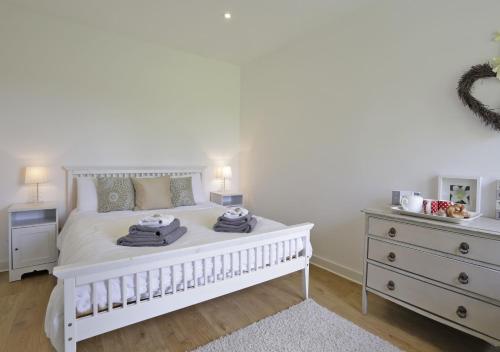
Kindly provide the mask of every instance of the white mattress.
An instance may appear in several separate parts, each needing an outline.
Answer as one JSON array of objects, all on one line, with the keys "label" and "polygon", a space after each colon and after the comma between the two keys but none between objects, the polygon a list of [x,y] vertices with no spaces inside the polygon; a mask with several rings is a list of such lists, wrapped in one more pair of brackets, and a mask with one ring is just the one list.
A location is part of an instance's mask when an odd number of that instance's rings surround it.
[{"label": "white mattress", "polygon": [[[200,205],[157,211],[127,211],[103,213],[72,211],[57,241],[60,250],[59,265],[82,263],[96,263],[159,252],[172,251],[177,249],[191,247],[259,234],[285,228],[283,224],[259,217],[257,225],[251,234],[217,233],[211,229],[217,218],[226,208],[210,203],[198,204]],[[186,226],[188,230],[186,234],[173,244],[163,247],[125,247],[116,245],[116,240],[128,232],[128,227],[146,215],[160,212],[172,214],[181,220],[181,226]],[[46,313],[45,330],[57,350],[61,350],[63,341],[63,299],[62,284],[58,282],[51,295]],[[239,258],[235,257],[231,260],[227,254],[224,258],[224,266],[221,257],[217,257],[215,261],[208,263],[208,273],[211,273],[214,265],[216,277],[234,275],[239,269]],[[92,292],[90,285],[84,285],[76,288],[76,302],[77,314],[82,315],[90,312],[92,308],[91,300]],[[252,269],[257,254],[257,262],[261,263],[264,254],[264,261],[269,265],[269,250],[267,246],[263,251],[250,251],[250,266],[245,255],[242,259],[243,272]],[[188,267],[186,280],[188,287],[194,285],[194,280],[203,285],[204,277],[201,262],[196,262],[194,266]],[[97,284],[97,301],[100,309],[107,307],[107,288],[103,282]],[[122,302],[120,283],[117,279],[111,281],[111,295],[113,303],[118,304]],[[127,300],[131,301],[135,300],[135,280],[130,276],[125,279]],[[139,278],[139,289],[142,298],[149,292],[147,284],[147,273],[140,273]],[[183,281],[181,267],[176,265],[174,274],[176,289],[183,289]],[[159,271],[152,271],[152,289],[154,293],[159,292]],[[164,278],[166,283],[171,283],[171,273],[165,269]],[[290,248],[278,248],[278,256],[282,257]],[[271,248],[271,260],[276,260],[276,248]],[[301,242],[297,251],[304,249]],[[208,275],[209,282],[213,280],[213,275]],[[171,285],[167,285],[167,292],[172,290]],[[296,250],[292,241],[292,253]],[[222,267],[226,269],[222,274]]]}]

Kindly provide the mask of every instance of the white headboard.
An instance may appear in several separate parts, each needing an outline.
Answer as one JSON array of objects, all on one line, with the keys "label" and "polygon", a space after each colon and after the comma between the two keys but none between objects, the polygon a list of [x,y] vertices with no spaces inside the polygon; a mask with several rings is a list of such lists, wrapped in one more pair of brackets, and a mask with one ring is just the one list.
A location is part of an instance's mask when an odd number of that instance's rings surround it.
[{"label": "white headboard", "polygon": [[161,166],[159,167],[64,167],[66,174],[66,210],[68,214],[76,205],[76,184],[75,180],[79,177],[154,177],[170,175],[171,176],[188,176],[199,173],[203,184],[204,180],[203,174],[206,168],[205,166]]}]

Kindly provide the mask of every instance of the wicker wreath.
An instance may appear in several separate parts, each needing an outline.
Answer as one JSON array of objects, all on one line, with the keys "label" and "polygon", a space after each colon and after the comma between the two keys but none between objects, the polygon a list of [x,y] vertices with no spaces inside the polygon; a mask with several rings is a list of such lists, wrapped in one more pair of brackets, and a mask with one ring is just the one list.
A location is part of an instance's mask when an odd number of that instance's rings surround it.
[{"label": "wicker wreath", "polygon": [[496,77],[496,73],[492,69],[491,65],[487,63],[485,64],[475,65],[467,72],[462,76],[458,84],[457,90],[460,98],[464,105],[469,107],[477,116],[481,118],[486,125],[500,131],[500,114],[492,110],[472,96],[471,91],[473,85],[478,79]]}]

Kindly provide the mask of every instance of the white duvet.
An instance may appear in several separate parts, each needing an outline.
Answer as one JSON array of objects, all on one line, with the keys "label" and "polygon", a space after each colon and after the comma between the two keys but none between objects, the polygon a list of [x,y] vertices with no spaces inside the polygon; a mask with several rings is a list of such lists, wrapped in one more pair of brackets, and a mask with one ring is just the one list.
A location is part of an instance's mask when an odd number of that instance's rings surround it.
[{"label": "white duvet", "polygon": [[[58,238],[58,246],[60,250],[59,265],[76,264],[90,264],[160,252],[171,251],[182,248],[193,247],[277,230],[287,227],[281,223],[258,217],[258,222],[253,232],[249,234],[219,233],[213,231],[212,227],[216,220],[226,209],[211,202],[199,205],[158,211],[127,211],[104,213],[73,211]],[[171,214],[180,219],[182,226],[186,226],[188,230],[186,234],[171,245],[163,247],[125,247],[116,245],[116,240],[128,232],[128,227],[146,215],[161,213]],[[58,283],[51,294],[46,314],[45,330],[56,350],[62,350],[63,342],[63,298],[62,283]],[[223,260],[220,256],[213,261],[208,261],[208,282],[218,279],[223,275],[227,277],[239,272],[239,257],[226,255]],[[76,308],[78,316],[92,312],[92,290],[90,285],[83,285],[76,288]],[[270,254],[267,245],[263,251],[250,251],[250,260],[244,255],[242,259],[243,272],[253,269],[256,254],[258,263],[262,263],[262,254],[266,265],[276,260],[276,247],[272,248]],[[202,263],[198,260],[195,264],[186,268],[186,281],[188,287],[193,286],[195,281],[201,285],[205,284]],[[97,284],[96,296],[99,308],[104,309],[107,305],[107,288],[104,282]],[[116,279],[111,281],[111,297],[112,303],[120,304],[122,302],[121,283]],[[125,278],[127,301],[135,301],[135,279],[130,276]],[[139,291],[142,298],[146,297],[149,291],[147,273],[140,273],[139,278]],[[184,281],[180,265],[174,268],[175,290],[182,290]],[[158,294],[160,289],[159,271],[152,271],[152,294]],[[164,270],[164,280],[167,284],[166,292],[172,291],[171,274],[168,270]],[[279,246],[277,255],[280,259],[290,250],[287,243],[285,248]],[[295,252],[294,242],[292,242],[291,254]],[[302,244],[299,240],[298,251],[302,250]]]}]

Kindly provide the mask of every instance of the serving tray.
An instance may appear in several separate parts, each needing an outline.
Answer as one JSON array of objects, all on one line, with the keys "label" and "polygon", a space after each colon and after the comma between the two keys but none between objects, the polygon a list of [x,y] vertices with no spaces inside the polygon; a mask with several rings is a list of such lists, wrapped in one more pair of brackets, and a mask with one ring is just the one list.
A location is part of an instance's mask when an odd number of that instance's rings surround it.
[{"label": "serving tray", "polygon": [[481,216],[481,213],[477,212],[470,212],[469,210],[470,217],[462,219],[460,218],[454,218],[443,216],[427,214],[419,212],[414,212],[405,210],[400,206],[391,206],[390,208],[393,212],[398,214],[411,216],[424,218],[432,220],[447,222],[452,223],[461,223],[473,221]]}]

